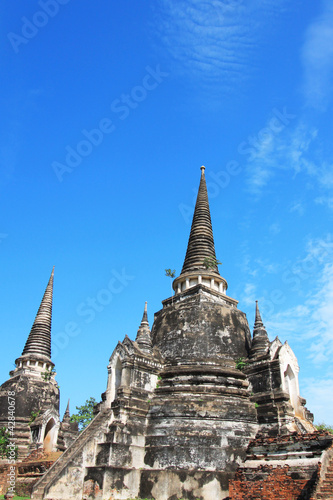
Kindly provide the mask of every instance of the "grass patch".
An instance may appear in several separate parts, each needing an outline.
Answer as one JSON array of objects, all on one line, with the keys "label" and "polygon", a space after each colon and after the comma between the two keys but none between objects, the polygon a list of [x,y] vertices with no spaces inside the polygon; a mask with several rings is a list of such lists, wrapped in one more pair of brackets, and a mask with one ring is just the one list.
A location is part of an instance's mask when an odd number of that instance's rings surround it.
[{"label": "grass patch", "polygon": [[[14,500],[31,500],[31,499],[25,496],[25,497],[18,496],[14,496],[13,499]],[[4,499],[4,495],[0,495],[0,500],[3,500]]]}]

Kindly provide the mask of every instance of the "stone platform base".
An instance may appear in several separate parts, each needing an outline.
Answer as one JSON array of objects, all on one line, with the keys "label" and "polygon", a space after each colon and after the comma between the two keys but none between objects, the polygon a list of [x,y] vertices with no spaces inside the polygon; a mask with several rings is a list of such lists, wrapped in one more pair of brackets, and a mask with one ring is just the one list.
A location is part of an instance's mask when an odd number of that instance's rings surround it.
[{"label": "stone platform base", "polygon": [[148,498],[158,500],[175,500],[179,499],[198,500],[224,500],[228,498],[228,488],[229,480],[234,476],[233,472],[202,471],[186,470],[140,470],[110,467],[93,467],[87,471],[85,482],[83,498],[101,500],[107,499],[124,500],[131,498]]}]

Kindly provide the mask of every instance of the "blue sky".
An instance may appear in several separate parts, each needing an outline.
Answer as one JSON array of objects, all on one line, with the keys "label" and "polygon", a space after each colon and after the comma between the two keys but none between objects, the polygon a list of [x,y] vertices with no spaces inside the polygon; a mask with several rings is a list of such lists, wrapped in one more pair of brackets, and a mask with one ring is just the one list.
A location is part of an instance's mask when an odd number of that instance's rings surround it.
[{"label": "blue sky", "polygon": [[330,1],[306,2],[299,0],[238,0],[117,2],[60,0],[18,1],[1,6],[0,31],[1,35],[0,232],[0,330],[2,346],[1,381],[5,381],[26,340],[54,264],[55,268],[53,319],[53,356],[61,392],[61,413],[70,397],[72,412],[90,396],[99,399],[106,386],[108,360],[119,339],[135,337],[147,299],[150,325],[163,300],[170,295],[170,282],[164,275],[164,268],[182,270],[201,167],[205,164],[217,258],[223,263],[219,270],[229,283],[228,295],[237,299],[253,328],[255,300],[259,303],[270,338],[289,342],[299,360],[301,393],[317,420],[332,424],[333,356],[333,234],[332,230],[333,192],[332,100],[333,96],[333,6]]}]

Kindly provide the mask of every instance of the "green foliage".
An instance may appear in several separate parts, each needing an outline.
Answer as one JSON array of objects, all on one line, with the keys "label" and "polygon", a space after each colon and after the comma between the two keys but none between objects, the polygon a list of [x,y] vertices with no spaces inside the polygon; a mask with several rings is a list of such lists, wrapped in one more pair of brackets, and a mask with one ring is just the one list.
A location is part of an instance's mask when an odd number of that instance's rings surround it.
[{"label": "green foliage", "polygon": [[32,410],[30,415],[29,424],[30,424],[35,421],[35,419],[39,416],[40,412],[40,410],[35,410],[37,411]]},{"label": "green foliage", "polygon": [[222,264],[221,262],[214,257],[206,257],[203,262],[203,266],[204,265],[206,269],[214,269],[218,266]]},{"label": "green foliage", "polygon": [[10,433],[5,427],[1,427],[0,430],[0,458],[12,458],[17,459],[18,451],[18,447],[13,445],[14,444],[10,444]]},{"label": "green foliage", "polygon": [[241,358],[236,359],[236,369],[237,369],[242,371],[244,367],[249,363],[245,362],[243,357],[239,357]]},{"label": "green foliage", "polygon": [[330,425],[328,425],[323,422],[322,422],[315,426],[317,430],[321,431],[325,431],[331,434],[333,434],[333,427]]},{"label": "green foliage", "polygon": [[86,400],[85,404],[80,406],[75,406],[78,411],[78,412],[70,417],[70,421],[73,422],[78,422],[79,428],[80,432],[81,431],[87,427],[87,426],[92,420],[94,418],[93,411],[96,402],[95,398],[91,397],[90,398]]},{"label": "green foliage", "polygon": [[176,273],[176,270],[172,270],[169,268],[170,269],[165,269],[165,274],[167,277],[174,278]]},{"label": "green foliage", "polygon": [[54,376],[55,372],[55,368],[53,367],[52,369],[48,370],[45,371],[41,373],[42,378],[46,381],[49,381],[51,378],[53,374]]},{"label": "green foliage", "polygon": [[3,458],[7,457],[7,453],[8,451],[7,447],[9,443],[10,435],[8,430],[4,427],[3,427],[1,428],[0,429],[0,454],[1,458]]}]

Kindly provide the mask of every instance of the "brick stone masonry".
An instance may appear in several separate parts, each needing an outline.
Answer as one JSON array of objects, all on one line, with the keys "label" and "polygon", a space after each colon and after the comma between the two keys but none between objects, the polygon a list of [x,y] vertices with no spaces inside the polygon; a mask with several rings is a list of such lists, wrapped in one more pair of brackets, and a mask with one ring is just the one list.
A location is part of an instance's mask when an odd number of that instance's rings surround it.
[{"label": "brick stone masonry", "polygon": [[4,463],[0,464],[0,494],[5,494],[9,486],[7,481],[8,475],[10,469],[10,465],[7,463]]},{"label": "brick stone masonry", "polygon": [[17,464],[16,493],[21,496],[30,496],[34,485],[40,477],[42,477],[45,473],[53,464],[62,453],[60,452],[54,452],[46,453],[42,450],[34,450],[31,454],[22,461]]},{"label": "brick stone masonry", "polygon": [[[313,484],[313,481],[305,479],[293,479],[289,465],[275,468],[271,466],[260,466],[256,472],[258,479],[250,481],[246,477],[242,472],[236,472],[236,478],[231,483],[229,489],[230,500],[302,500],[307,498],[306,493]],[[265,475],[268,476],[264,479],[261,477]]]},{"label": "brick stone masonry", "polygon": [[[34,485],[41,476],[49,469],[62,453],[58,452],[46,453],[42,450],[34,450],[30,455],[20,462],[17,462],[15,469],[16,480],[15,491],[17,495],[22,496],[30,497]],[[10,465],[6,463],[0,464],[0,494],[4,494],[7,492],[9,485],[7,481]]]},{"label": "brick stone masonry", "polygon": [[326,433],[318,432],[313,434],[281,436],[273,438],[264,437],[252,441],[249,445],[247,459],[239,468],[234,478],[229,485],[229,500],[333,500],[333,446],[327,449],[327,445],[333,437]]}]

